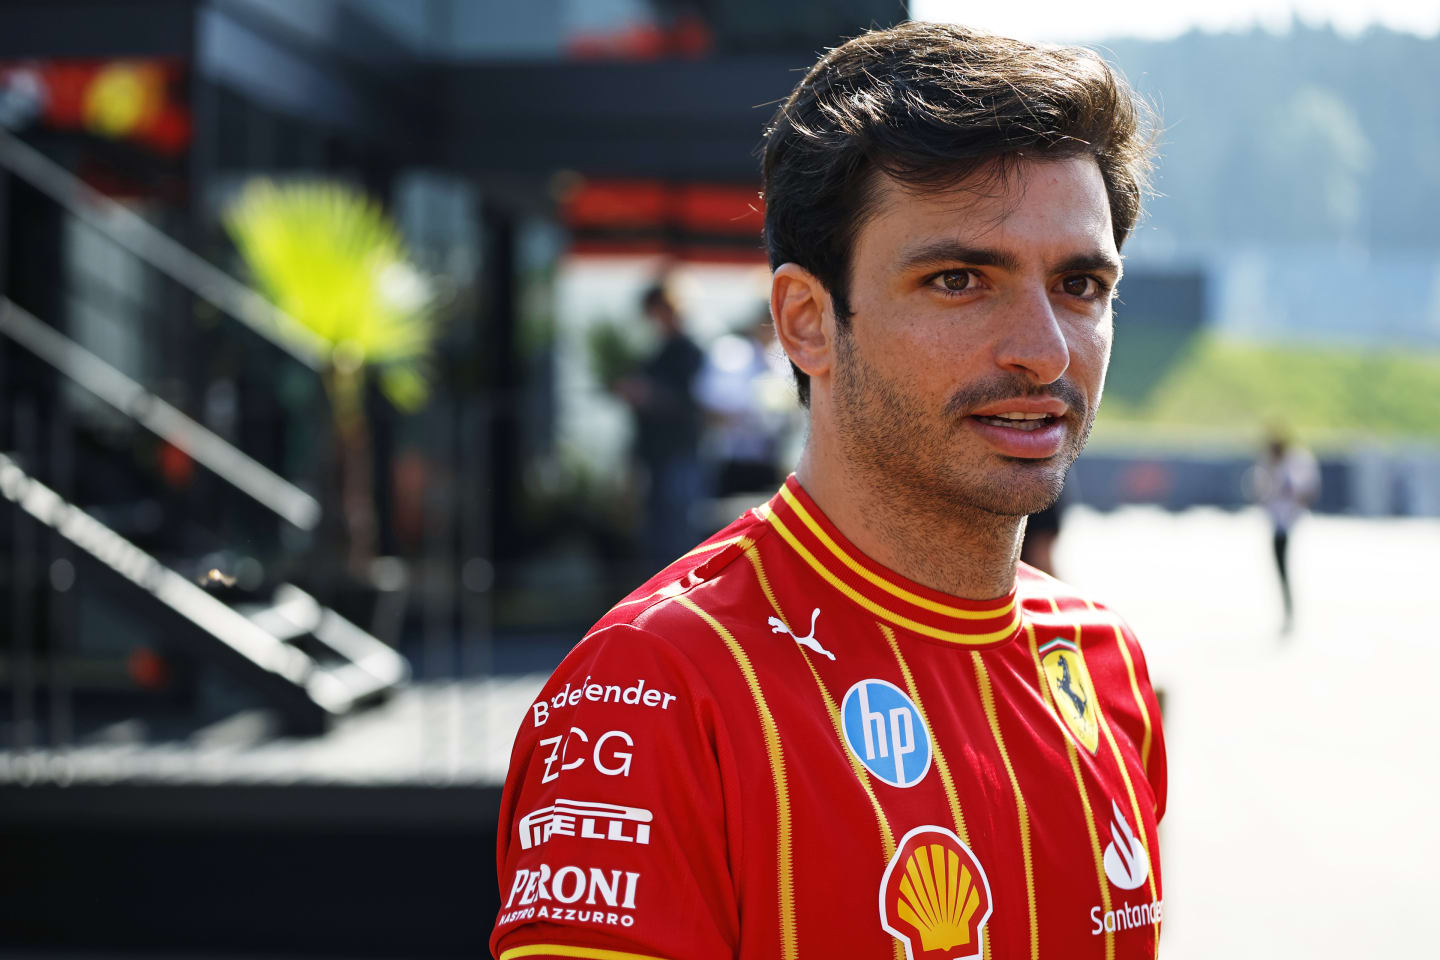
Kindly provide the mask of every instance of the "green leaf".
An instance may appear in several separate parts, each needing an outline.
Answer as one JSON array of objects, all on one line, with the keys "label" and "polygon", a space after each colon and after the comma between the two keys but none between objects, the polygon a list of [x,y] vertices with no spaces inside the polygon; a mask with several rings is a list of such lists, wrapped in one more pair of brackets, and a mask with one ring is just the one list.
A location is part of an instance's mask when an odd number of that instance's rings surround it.
[{"label": "green leaf", "polygon": [[393,403],[423,405],[429,392],[420,365],[429,356],[437,335],[433,285],[413,264],[400,231],[377,203],[346,184],[321,181],[278,184],[265,178],[250,182],[225,213],[224,223],[258,288],[292,318],[324,341],[333,351],[343,343],[345,354],[365,365],[384,365],[383,382],[400,384],[384,390]]},{"label": "green leaf", "polygon": [[380,388],[395,407],[405,413],[413,413],[423,407],[428,400],[429,384],[424,376],[414,366],[403,365],[384,368],[380,375]]}]

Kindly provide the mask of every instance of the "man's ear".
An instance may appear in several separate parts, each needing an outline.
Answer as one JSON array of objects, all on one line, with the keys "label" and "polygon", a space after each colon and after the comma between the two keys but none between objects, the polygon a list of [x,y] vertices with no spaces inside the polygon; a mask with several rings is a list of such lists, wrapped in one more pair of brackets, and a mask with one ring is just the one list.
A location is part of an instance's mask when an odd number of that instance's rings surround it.
[{"label": "man's ear", "polygon": [[818,279],[807,270],[791,261],[777,267],[772,276],[770,304],[778,341],[788,357],[800,370],[814,378],[827,375],[831,367],[834,330],[834,313],[830,296]]}]

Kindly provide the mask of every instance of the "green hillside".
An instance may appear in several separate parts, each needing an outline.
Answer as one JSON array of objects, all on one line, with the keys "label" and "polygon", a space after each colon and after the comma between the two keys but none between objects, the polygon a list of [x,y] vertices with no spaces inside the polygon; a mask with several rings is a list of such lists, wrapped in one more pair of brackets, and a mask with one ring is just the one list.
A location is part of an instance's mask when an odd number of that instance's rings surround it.
[{"label": "green hillside", "polygon": [[[1189,342],[1158,378],[1144,347],[1133,340],[1127,357],[1123,338],[1116,343],[1116,359],[1096,437],[1113,439],[1148,428],[1190,426],[1222,437],[1233,431],[1237,440],[1253,437],[1265,424],[1282,421],[1310,443],[1327,446],[1366,439],[1440,438],[1440,351],[1372,350],[1244,343],[1204,335]],[[1135,389],[1135,377],[1145,378],[1143,394]]]}]

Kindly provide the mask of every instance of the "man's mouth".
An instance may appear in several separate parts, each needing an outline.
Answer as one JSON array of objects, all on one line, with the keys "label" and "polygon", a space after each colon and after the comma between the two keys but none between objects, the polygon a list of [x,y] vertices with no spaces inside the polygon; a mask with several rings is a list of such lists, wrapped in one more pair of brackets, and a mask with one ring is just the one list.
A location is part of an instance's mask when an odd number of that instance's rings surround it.
[{"label": "man's mouth", "polygon": [[1059,418],[1051,414],[1043,413],[1005,412],[992,415],[974,415],[973,419],[985,424],[1028,432],[1039,430],[1053,423]]}]

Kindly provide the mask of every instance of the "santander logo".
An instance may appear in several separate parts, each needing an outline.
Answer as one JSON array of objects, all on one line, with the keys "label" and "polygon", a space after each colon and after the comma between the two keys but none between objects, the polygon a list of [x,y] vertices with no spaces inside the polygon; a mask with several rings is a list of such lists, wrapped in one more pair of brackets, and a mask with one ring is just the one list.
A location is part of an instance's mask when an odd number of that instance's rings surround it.
[{"label": "santander logo", "polygon": [[1113,884],[1121,889],[1132,890],[1141,887],[1149,877],[1149,860],[1143,845],[1132,829],[1116,802],[1112,799],[1111,841],[1105,849],[1103,860],[1106,875]]}]

